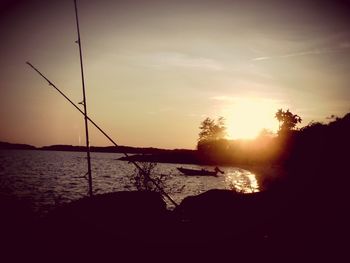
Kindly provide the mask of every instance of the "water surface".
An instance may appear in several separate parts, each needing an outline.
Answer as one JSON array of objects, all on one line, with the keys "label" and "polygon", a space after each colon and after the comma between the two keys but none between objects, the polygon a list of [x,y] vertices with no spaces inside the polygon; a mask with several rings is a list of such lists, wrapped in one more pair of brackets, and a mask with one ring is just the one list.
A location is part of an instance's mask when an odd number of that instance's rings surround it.
[{"label": "water surface", "polygon": [[[0,193],[29,200],[33,205],[34,209],[40,212],[45,212],[51,209],[56,205],[78,199],[88,195],[88,184],[85,176],[87,169],[85,152],[40,151],[32,150],[0,150]],[[219,167],[226,173],[217,177],[203,176],[184,176],[176,168],[181,166],[188,168],[215,170],[213,166],[206,166],[158,163],[154,171],[157,174],[166,174],[165,191],[178,203],[187,196],[201,193],[210,189],[234,189],[241,192],[247,193],[260,191],[255,175],[249,171],[235,167]],[[135,167],[127,162],[116,160],[123,155],[114,153],[91,153],[91,159],[93,178],[93,187],[96,194],[127,190],[136,190],[131,179],[135,174]]]}]

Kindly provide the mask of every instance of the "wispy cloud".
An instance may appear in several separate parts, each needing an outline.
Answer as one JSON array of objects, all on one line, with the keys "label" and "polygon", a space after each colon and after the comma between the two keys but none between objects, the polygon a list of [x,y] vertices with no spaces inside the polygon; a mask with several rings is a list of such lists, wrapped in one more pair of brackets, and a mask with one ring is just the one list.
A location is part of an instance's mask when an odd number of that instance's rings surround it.
[{"label": "wispy cloud", "polygon": [[203,57],[199,57],[177,52],[155,52],[157,53],[152,53],[141,55],[137,55],[142,58],[143,62],[146,63],[146,66],[158,68],[170,68],[168,67],[179,68],[194,69],[203,70],[218,71],[223,69],[223,65],[219,61],[212,59]]},{"label": "wispy cloud", "polygon": [[252,61],[258,61],[274,59],[283,58],[295,57],[311,55],[319,55],[331,53],[340,52],[350,48],[350,43],[348,42],[343,42],[339,44],[338,47],[329,48],[325,48],[315,49],[298,52],[290,53],[282,55],[276,56],[264,56],[253,58]]},{"label": "wispy cloud", "polygon": [[350,48],[350,42],[343,42],[339,44],[339,47],[344,49],[349,48]]},{"label": "wispy cloud", "polygon": [[280,105],[285,104],[285,101],[280,99],[275,99],[263,97],[247,96],[234,96],[222,95],[218,95],[220,96],[214,96],[209,98],[212,100],[218,101],[232,105],[233,104],[238,103],[243,104],[241,103],[252,104],[259,104],[263,103],[268,104],[276,104]]},{"label": "wispy cloud", "polygon": [[218,96],[214,96],[210,98],[210,99],[218,101],[225,101],[230,102],[235,100],[235,98],[230,96],[222,95]]},{"label": "wispy cloud", "polygon": [[274,57],[263,56],[261,57],[257,57],[252,59],[252,61],[258,61],[271,59]]}]

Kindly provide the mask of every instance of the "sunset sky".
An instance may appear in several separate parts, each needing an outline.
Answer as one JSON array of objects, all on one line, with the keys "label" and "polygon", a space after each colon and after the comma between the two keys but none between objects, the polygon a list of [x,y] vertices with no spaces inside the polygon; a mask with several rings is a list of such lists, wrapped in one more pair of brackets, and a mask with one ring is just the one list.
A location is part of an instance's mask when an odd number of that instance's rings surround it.
[{"label": "sunset sky", "polygon": [[[278,108],[289,109],[303,118],[302,126],[313,120],[327,122],[326,117],[332,114],[341,116],[350,111],[350,1],[225,1],[221,0],[209,1],[120,1],[104,0],[98,1],[78,0],[82,44],[84,59],[88,114],[118,143],[122,145],[170,148],[195,148],[198,136],[200,122],[206,117],[216,118],[222,115],[226,120],[229,138],[242,138],[253,137],[260,128],[277,129],[278,125],[274,115]],[[73,0],[49,1],[0,1],[0,119],[1,123],[0,141],[31,144],[38,146],[57,144],[84,145],[84,124],[82,116],[24,62],[29,61],[41,71],[76,103],[82,100],[79,58]],[[111,144],[90,125],[91,145],[106,146]]]}]

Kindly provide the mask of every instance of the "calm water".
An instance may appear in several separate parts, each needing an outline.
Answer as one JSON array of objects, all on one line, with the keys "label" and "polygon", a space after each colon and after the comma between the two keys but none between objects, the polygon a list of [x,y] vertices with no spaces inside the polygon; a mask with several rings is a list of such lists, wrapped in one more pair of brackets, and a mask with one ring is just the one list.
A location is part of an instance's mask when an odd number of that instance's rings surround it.
[{"label": "calm water", "polygon": [[[0,150],[0,193],[19,197],[30,201],[38,212],[46,212],[58,204],[81,198],[87,195],[88,191],[87,181],[84,177],[87,170],[86,159],[86,154],[77,152],[35,151],[29,150]],[[165,191],[178,203],[187,196],[201,193],[210,189],[232,189],[246,193],[260,191],[255,175],[246,170],[233,167],[219,167],[226,172],[218,177],[184,176],[175,167],[198,168],[207,168],[213,171],[214,167],[206,166],[171,164],[159,164],[155,168],[154,173],[166,174]],[[93,188],[96,194],[125,190],[135,190],[131,180],[135,172],[134,166],[126,162],[116,160],[123,155],[112,153],[92,153]]]}]

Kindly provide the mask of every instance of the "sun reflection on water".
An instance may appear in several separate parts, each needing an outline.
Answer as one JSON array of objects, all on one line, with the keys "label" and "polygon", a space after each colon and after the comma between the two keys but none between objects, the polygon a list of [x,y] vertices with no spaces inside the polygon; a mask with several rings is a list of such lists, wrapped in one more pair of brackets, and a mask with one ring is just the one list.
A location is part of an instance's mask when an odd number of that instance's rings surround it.
[{"label": "sun reflection on water", "polygon": [[258,182],[256,178],[256,175],[246,170],[240,169],[236,169],[238,170],[231,171],[226,173],[225,182],[228,188],[240,193],[250,193],[259,192],[259,186]]}]

